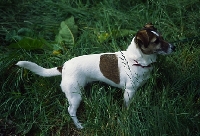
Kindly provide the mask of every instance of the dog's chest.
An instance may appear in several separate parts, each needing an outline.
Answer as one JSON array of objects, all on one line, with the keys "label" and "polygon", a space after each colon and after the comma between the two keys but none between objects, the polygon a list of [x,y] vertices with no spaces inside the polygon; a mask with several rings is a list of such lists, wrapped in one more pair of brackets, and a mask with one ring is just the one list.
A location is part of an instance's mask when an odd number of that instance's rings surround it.
[{"label": "dog's chest", "polygon": [[151,67],[146,67],[142,68],[144,67],[134,65],[134,61],[130,60],[122,60],[120,61],[119,62],[119,66],[121,70],[120,69],[121,82],[125,82],[123,83],[127,85],[125,86],[131,86],[138,87],[142,85],[149,79],[151,72],[153,68]]}]

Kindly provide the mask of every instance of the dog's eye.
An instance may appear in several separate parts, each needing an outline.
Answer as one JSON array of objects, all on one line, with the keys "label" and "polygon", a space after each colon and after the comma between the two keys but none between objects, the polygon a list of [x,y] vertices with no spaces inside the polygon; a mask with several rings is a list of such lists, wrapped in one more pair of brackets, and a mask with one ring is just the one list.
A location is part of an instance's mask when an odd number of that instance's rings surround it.
[{"label": "dog's eye", "polygon": [[153,42],[156,44],[160,43],[159,42],[159,39],[158,38]]}]

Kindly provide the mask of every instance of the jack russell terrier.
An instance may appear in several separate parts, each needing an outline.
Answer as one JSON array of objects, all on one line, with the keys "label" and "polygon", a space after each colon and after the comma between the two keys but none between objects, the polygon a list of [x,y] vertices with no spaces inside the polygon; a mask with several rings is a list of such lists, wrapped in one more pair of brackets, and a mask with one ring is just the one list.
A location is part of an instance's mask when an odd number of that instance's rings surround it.
[{"label": "jack russell terrier", "polygon": [[62,67],[56,67],[48,69],[42,67],[32,62],[26,61],[19,61],[16,65],[27,69],[41,76],[45,77],[49,77],[53,76],[62,75],[62,80],[60,85],[68,100],[69,104],[68,111],[73,121],[77,128],[82,129],[83,127],[79,121],[76,115],[77,110],[81,101],[81,88],[85,86],[88,83],[94,81],[101,81],[106,83],[112,86],[124,89],[124,101],[126,106],[128,106],[132,97],[138,88],[143,85],[150,76],[150,72],[151,72],[153,68],[151,64],[156,62],[156,58],[157,54],[170,54],[175,48],[174,46],[164,40],[163,38],[154,26],[150,23],[144,26],[144,28],[138,31],[126,51],[121,51],[113,53],[105,53],[99,54],[85,55],[73,58],[70,60],[66,61]]}]

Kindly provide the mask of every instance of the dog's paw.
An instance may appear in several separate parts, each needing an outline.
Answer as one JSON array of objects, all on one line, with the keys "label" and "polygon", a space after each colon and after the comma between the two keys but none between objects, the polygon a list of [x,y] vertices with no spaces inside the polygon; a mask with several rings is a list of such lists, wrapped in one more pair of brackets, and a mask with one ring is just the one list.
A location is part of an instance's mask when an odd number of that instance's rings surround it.
[{"label": "dog's paw", "polygon": [[77,123],[75,124],[78,130],[79,129],[83,129],[84,127],[83,128],[82,123]]}]

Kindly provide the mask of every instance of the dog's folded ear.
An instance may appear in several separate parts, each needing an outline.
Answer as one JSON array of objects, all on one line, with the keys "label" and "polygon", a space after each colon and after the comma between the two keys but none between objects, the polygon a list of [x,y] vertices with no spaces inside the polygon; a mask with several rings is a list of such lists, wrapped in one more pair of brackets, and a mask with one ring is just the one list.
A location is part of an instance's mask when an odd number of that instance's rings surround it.
[{"label": "dog's folded ear", "polygon": [[152,23],[147,23],[144,27],[144,29],[149,29],[157,31],[155,30],[157,30]]},{"label": "dog's folded ear", "polygon": [[149,38],[148,34],[146,30],[142,30],[138,32],[137,33],[135,39],[135,43],[137,44],[138,48],[141,48],[139,49],[143,48],[147,48],[149,43]]},{"label": "dog's folded ear", "polygon": [[137,33],[134,40],[138,48],[142,50],[141,51],[145,54],[149,54],[152,53],[148,48],[149,45],[153,38],[154,39],[156,40],[155,34],[152,31],[156,32],[157,30],[153,25],[152,23],[147,23],[144,27],[144,28],[137,32]]},{"label": "dog's folded ear", "polygon": [[150,40],[154,38],[152,37],[156,37],[155,36],[151,31],[152,30],[147,29],[143,29],[139,31],[138,31],[136,35],[134,40],[138,48],[145,54],[149,54],[153,53],[149,51],[148,47],[150,43]]}]

